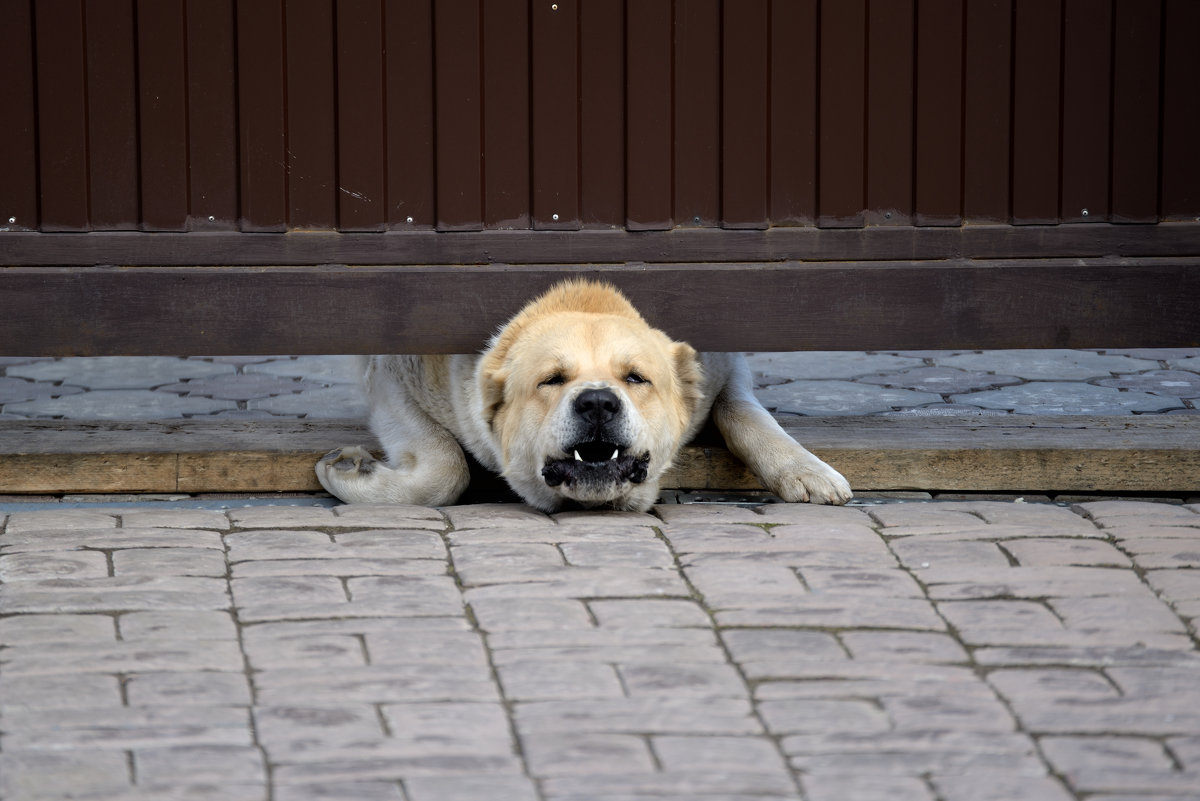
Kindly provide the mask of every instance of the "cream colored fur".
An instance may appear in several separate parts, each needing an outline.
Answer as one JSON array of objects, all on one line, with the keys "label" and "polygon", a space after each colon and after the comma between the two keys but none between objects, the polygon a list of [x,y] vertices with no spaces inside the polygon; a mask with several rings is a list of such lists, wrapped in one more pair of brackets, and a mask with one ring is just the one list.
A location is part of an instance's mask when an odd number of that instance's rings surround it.
[{"label": "cream colored fur", "polygon": [[[483,466],[500,474],[527,503],[547,512],[568,504],[642,511],[656,502],[661,478],[679,452],[711,415],[731,451],[758,475],[767,489],[784,500],[842,504],[851,497],[850,487],[842,476],[789,437],[754,397],[749,369],[741,354],[700,354],[649,326],[621,294],[605,284],[568,280],[530,303],[500,331],[481,355],[365,357],[362,364],[371,429],[383,446],[385,461],[376,460],[364,447],[348,446],[328,454],[316,464],[316,476],[328,491],[348,503],[452,504],[469,483],[464,448]],[[576,443],[581,437],[616,442],[612,465],[582,460]],[[592,395],[608,402],[604,412],[582,412]]]}]

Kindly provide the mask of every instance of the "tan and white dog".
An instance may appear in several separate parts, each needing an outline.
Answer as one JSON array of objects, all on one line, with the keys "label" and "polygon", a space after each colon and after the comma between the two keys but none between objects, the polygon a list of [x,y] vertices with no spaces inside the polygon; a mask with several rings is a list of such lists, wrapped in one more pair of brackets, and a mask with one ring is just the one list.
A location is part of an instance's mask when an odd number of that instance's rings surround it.
[{"label": "tan and white dog", "polygon": [[749,369],[742,354],[701,353],[649,326],[624,296],[606,284],[577,280],[559,284],[529,304],[501,329],[481,355],[367,357],[364,367],[370,426],[384,448],[386,462],[378,461],[362,446],[343,447],[328,454],[315,465],[320,484],[346,503],[453,504],[470,480],[464,449],[486,468],[499,473],[529,505],[548,512],[572,505],[643,511],[657,501],[660,480],[680,450],[712,415],[730,450],[758,476],[768,490],[784,500],[841,504],[852,496],[846,479],[789,437],[754,397]]}]

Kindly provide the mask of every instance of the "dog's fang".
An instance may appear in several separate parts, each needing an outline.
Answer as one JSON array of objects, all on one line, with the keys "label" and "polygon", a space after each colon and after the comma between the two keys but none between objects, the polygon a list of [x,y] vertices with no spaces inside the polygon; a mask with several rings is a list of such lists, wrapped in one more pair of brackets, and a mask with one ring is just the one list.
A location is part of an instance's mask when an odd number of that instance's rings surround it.
[{"label": "dog's fang", "polygon": [[610,461],[614,461],[618,459],[619,453],[619,449],[615,448],[613,453],[611,457],[610,456]]},{"label": "dog's fang", "polygon": [[575,450],[574,453],[574,457],[575,461],[582,462],[583,460],[581,456],[578,451],[579,450]]}]

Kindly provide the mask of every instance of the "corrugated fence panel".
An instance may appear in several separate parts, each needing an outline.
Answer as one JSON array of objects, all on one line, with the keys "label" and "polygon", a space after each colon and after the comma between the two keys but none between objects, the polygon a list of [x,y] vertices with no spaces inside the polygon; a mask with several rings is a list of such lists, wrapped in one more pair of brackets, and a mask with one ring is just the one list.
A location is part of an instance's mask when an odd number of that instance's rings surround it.
[{"label": "corrugated fence panel", "polygon": [[190,226],[198,229],[234,228],[238,217],[238,172],[239,166],[237,100],[236,16],[233,0],[207,0],[187,4],[187,53],[204,54],[202,58],[189,57],[187,61],[189,162]]},{"label": "corrugated fence panel", "polygon": [[1200,30],[1200,4],[1192,0],[1167,0],[1164,16],[1163,158],[1161,172],[1163,184],[1161,214],[1166,219],[1200,219],[1200,124],[1200,110],[1196,98],[1196,76],[1200,74],[1200,49],[1197,45],[1197,34]]},{"label": "corrugated fence panel", "polygon": [[[484,224],[494,228],[528,228],[531,220],[531,181],[549,177],[554,168],[572,172],[577,155],[571,150],[576,140],[575,131],[566,132],[554,127],[556,108],[566,111],[570,121],[575,120],[575,109],[563,98],[560,107],[553,102],[555,87],[534,88],[534,97],[545,96],[533,112],[539,116],[533,125],[533,154],[536,177],[531,176],[530,57],[534,59],[534,81],[547,78],[554,82],[560,69],[573,78],[574,59],[567,65],[564,58],[556,53],[541,64],[536,51],[531,56],[529,6],[526,0],[487,0],[482,5],[483,45],[483,82]],[[549,160],[543,157],[542,147],[569,148]],[[573,41],[576,32],[572,30],[556,32],[556,36],[568,35]],[[569,91],[574,92],[574,82],[562,77],[558,82],[568,84]],[[533,43],[541,45],[544,34],[534,34]],[[548,76],[538,75],[543,70],[555,71]]]},{"label": "corrugated fence panel", "polygon": [[963,193],[964,213],[967,219],[982,222],[1008,221],[1010,214],[1011,121],[1013,0],[974,0],[966,6],[966,55],[964,69],[964,158]]},{"label": "corrugated fence panel", "polygon": [[[541,229],[574,229],[582,226],[579,198],[579,68],[578,5],[582,0],[534,3],[532,10],[532,84],[533,128],[532,143],[533,217],[534,227]],[[514,137],[509,149],[521,154],[523,144],[518,137]],[[497,108],[497,116],[504,117],[511,112],[505,108]],[[508,154],[499,152],[497,158],[508,159]],[[489,116],[488,129],[493,124]]]},{"label": "corrugated fence panel", "polygon": [[675,6],[674,31],[675,48],[674,83],[674,211],[681,225],[716,225],[721,220],[722,152],[722,136],[721,99],[722,95],[721,32],[722,28],[721,5],[717,0],[695,0]]},{"label": "corrugated fence panel", "polygon": [[288,223],[288,181],[285,100],[286,95],[283,23],[283,5],[281,0],[265,0],[255,3],[238,2],[237,10],[239,142],[240,146],[240,222],[244,231],[284,231]]},{"label": "corrugated fence panel", "polygon": [[539,0],[0,0],[4,127],[0,134],[0,228],[63,231],[530,229],[823,226],[1151,222],[1200,217],[1200,105],[1195,100],[1200,4],[1187,0]]},{"label": "corrugated fence panel", "polygon": [[910,224],[913,210],[914,69],[914,46],[915,0],[871,0],[868,7],[868,53],[867,86],[866,219],[867,224]]},{"label": "corrugated fence panel", "polygon": [[433,69],[433,12],[431,0],[389,0],[385,5],[386,138],[388,223],[397,227],[432,228],[436,223],[435,128]]},{"label": "corrugated fence panel", "polygon": [[1065,0],[1063,99],[1063,132],[1061,201],[1060,216],[1063,221],[1077,222],[1107,219],[1110,207],[1109,169],[1111,119],[1110,92],[1112,25],[1112,0]]},{"label": "corrugated fence panel", "polygon": [[337,64],[337,195],[339,226],[342,230],[382,230],[387,224],[388,197],[386,190],[387,163],[385,133],[384,45],[383,0],[341,0],[336,6]]},{"label": "corrugated fence panel", "polygon": [[780,225],[810,225],[816,220],[817,155],[817,88],[819,31],[816,0],[773,0],[770,39],[771,66],[770,195],[771,220]]}]

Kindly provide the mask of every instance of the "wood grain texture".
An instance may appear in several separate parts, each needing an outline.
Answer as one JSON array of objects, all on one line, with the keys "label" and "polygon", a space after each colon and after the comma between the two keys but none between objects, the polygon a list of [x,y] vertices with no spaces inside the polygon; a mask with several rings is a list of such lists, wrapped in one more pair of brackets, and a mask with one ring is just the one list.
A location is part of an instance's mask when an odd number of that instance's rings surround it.
[{"label": "wood grain texture", "polygon": [[[1174,415],[1128,417],[970,417],[904,418],[893,417],[779,418],[787,432],[842,472],[856,490],[1200,492],[1200,418]],[[0,486],[10,493],[319,491],[312,467],[322,454],[344,444],[374,444],[370,434],[357,421],[269,421],[189,420],[117,423],[79,423],[59,421],[0,421]],[[688,445],[663,484],[665,488],[726,490],[759,489],[758,481],[716,440]]]},{"label": "wood grain texture", "polygon": [[8,268],[0,271],[0,355],[113,355],[433,353],[474,352],[530,299],[568,276],[608,281],[625,291],[650,323],[702,350],[850,350],[1032,348],[1194,347],[1200,344],[1200,259],[1062,259],[720,264],[422,267]]}]

